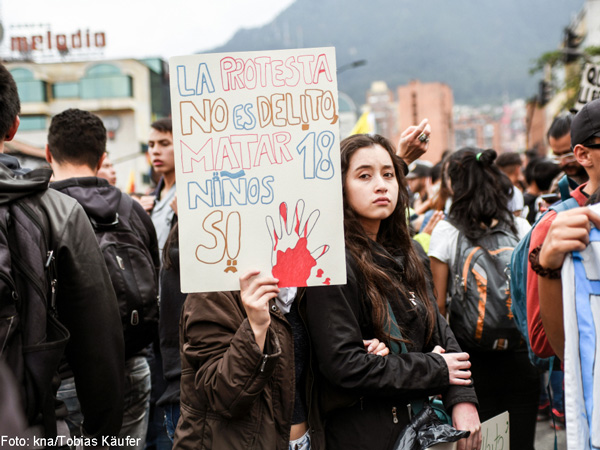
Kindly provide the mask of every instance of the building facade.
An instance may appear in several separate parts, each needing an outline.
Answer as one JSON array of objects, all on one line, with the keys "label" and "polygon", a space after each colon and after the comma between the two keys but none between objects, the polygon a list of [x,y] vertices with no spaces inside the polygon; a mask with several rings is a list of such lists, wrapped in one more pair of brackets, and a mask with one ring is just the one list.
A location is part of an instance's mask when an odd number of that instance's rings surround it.
[{"label": "building facade", "polygon": [[421,159],[436,163],[440,160],[444,151],[454,148],[453,95],[452,89],[447,84],[438,82],[428,83],[423,83],[417,80],[413,80],[407,85],[397,87],[398,101],[397,115],[398,119],[398,129],[400,133],[411,125],[419,124],[424,118],[428,118],[432,128],[432,132],[429,149]]},{"label": "building facade", "polygon": [[393,91],[389,89],[386,83],[382,81],[377,81],[372,83],[370,88],[366,94],[366,99],[368,108],[373,117],[375,131],[379,134],[391,139],[396,139],[398,135],[397,104],[394,99],[394,95]]},{"label": "building facade", "polygon": [[170,116],[169,79],[167,63],[159,59],[138,60],[124,59],[111,61],[101,61],[40,63],[17,61],[4,63],[16,81],[21,101],[21,123],[16,140],[28,147],[45,148],[48,127],[53,116],[69,108],[77,108],[97,114],[103,121],[107,130],[107,150],[117,173],[117,186],[125,190],[134,185],[139,192],[150,184],[150,167],[147,156],[147,140],[151,122],[157,118]]}]

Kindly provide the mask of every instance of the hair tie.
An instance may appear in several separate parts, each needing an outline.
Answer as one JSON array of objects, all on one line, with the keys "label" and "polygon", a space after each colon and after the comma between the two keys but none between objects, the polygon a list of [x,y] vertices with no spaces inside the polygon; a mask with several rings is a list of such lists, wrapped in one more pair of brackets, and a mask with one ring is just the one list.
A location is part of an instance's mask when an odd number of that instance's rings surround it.
[{"label": "hair tie", "polygon": [[479,152],[478,154],[477,152],[476,159],[479,163],[480,162],[480,158],[483,152]]}]

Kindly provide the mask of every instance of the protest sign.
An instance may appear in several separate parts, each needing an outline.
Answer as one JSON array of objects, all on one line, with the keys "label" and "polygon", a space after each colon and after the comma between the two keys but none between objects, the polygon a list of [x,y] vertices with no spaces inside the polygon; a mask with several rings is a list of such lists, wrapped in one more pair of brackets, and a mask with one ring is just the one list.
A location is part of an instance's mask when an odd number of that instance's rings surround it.
[{"label": "protest sign", "polygon": [[[481,424],[482,443],[481,450],[510,450],[510,438],[509,413],[506,411],[486,421]],[[456,441],[452,443],[446,443],[434,445],[427,450],[456,450],[458,446]]]},{"label": "protest sign", "polygon": [[577,101],[573,108],[578,111],[587,103],[600,97],[600,65],[596,65],[587,63],[584,68],[581,79],[579,92]]},{"label": "protest sign", "polygon": [[331,284],[342,284],[346,282],[338,123],[338,104],[335,52],[333,47],[274,51],[192,55],[170,58],[171,95],[178,206],[182,292],[202,292],[239,289],[239,276],[252,268],[279,278],[279,287]]}]

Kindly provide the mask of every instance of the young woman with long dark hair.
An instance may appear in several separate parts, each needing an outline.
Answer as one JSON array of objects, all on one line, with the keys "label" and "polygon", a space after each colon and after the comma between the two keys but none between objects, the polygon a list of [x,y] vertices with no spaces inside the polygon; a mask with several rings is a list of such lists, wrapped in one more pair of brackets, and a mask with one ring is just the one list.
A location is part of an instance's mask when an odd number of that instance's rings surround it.
[{"label": "young woman with long dark hair", "polygon": [[[433,231],[429,251],[431,266],[438,305],[442,315],[446,313],[447,292],[455,292],[457,279],[467,284],[464,267],[456,274],[457,246],[466,239],[473,248],[480,246],[490,255],[499,253],[499,248],[489,248],[495,238],[488,237],[495,233],[503,233],[516,244],[531,227],[524,218],[515,217],[508,207],[513,187],[511,181],[493,164],[497,154],[494,150],[484,150],[473,148],[464,148],[450,155],[444,162],[444,177],[451,191],[452,203],[446,220],[439,223]],[[464,350],[469,352],[472,365],[471,369],[479,403],[479,412],[482,422],[508,410],[510,415],[510,448],[533,450],[539,389],[539,377],[537,369],[530,364],[525,344],[514,326],[515,344],[509,347],[506,339],[493,350],[462,341],[452,317],[467,317],[466,308],[458,299],[451,307],[450,325],[459,337],[459,342]],[[482,327],[479,337],[486,333],[487,322],[483,322],[482,307],[487,311],[500,311],[504,308],[508,318],[511,314],[506,305],[488,306],[495,298],[508,294],[506,282],[499,287],[486,279],[482,301],[478,302],[478,313]],[[490,289],[498,289],[499,296],[493,298]],[[485,277],[494,277],[491,270]]]},{"label": "young woman with long dark hair", "polygon": [[[472,431],[471,437],[460,441],[459,449],[474,450],[481,446],[480,425],[476,407],[477,399],[471,385],[468,354],[462,353],[447,324],[439,314],[429,291],[424,267],[410,238],[407,215],[408,194],[400,160],[390,142],[381,136],[354,135],[341,142],[341,151],[347,278],[347,285],[306,288],[307,325],[318,365],[322,393],[321,402],[325,420],[327,450],[344,449],[390,449],[410,419],[409,406],[424,400],[431,395],[441,394],[457,428]],[[361,342],[367,336],[374,336],[389,346],[393,353],[384,358],[367,353]]]}]

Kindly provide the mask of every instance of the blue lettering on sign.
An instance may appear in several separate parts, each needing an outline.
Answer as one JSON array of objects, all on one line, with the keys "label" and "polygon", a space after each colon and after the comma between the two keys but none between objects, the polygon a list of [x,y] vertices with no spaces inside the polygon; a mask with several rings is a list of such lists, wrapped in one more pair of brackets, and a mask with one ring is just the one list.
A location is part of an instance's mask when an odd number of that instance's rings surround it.
[{"label": "blue lettering on sign", "polygon": [[253,105],[250,103],[246,104],[240,104],[235,106],[233,110],[233,119],[234,127],[238,130],[253,130],[256,126],[256,119],[252,111]]},{"label": "blue lettering on sign", "polygon": [[205,88],[210,93],[214,93],[215,91],[211,76],[206,63],[200,63],[198,66],[195,89],[188,86],[186,66],[182,65],[177,66],[177,82],[179,94],[184,97],[204,94]]},{"label": "blue lettering on sign", "polygon": [[274,200],[274,178],[271,174],[261,179],[254,177],[249,179],[245,177],[245,173],[243,170],[236,173],[226,172],[214,172],[212,178],[204,181],[204,186],[201,186],[199,182],[195,181],[188,182],[188,204],[190,211],[198,208],[199,201],[210,208],[224,206],[255,204],[260,203],[264,205],[271,204]]}]

